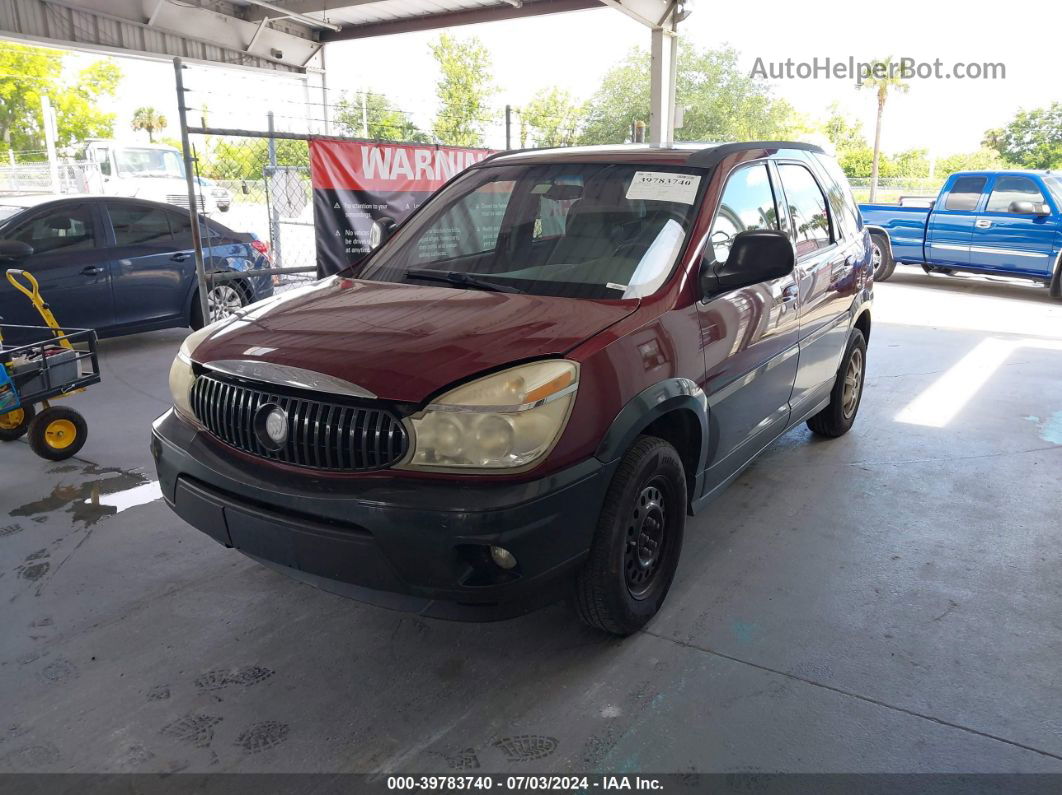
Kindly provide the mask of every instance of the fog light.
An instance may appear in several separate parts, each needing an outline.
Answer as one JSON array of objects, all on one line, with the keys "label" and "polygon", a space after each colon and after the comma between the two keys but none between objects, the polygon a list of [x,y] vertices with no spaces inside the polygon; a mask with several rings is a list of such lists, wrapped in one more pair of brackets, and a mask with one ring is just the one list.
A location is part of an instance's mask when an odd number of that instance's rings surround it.
[{"label": "fog light", "polygon": [[490,551],[493,562],[501,568],[507,570],[513,569],[517,563],[516,559],[507,549],[497,546],[491,546]]}]

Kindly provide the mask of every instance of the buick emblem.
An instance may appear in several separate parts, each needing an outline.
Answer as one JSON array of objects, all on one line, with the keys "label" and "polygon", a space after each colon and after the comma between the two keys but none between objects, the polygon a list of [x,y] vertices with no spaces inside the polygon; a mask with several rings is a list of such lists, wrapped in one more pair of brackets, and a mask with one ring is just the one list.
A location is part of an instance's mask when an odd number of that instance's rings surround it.
[{"label": "buick emblem", "polygon": [[255,416],[255,434],[262,446],[269,450],[274,451],[282,449],[287,442],[288,434],[288,416],[285,410],[275,404],[270,403],[260,407]]}]

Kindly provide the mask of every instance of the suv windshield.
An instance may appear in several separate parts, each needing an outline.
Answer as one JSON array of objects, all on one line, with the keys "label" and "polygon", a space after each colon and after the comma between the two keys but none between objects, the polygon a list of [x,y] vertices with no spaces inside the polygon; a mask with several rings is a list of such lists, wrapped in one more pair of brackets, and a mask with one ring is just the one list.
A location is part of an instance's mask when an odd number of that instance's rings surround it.
[{"label": "suv windshield", "polygon": [[184,178],[184,172],[183,163],[179,154],[175,151],[160,149],[125,147],[115,148],[114,155],[119,175],[129,177],[169,177]]},{"label": "suv windshield", "polygon": [[692,224],[704,174],[695,170],[641,165],[597,164],[557,165],[503,165],[474,169],[447,187],[366,262],[357,277],[371,280],[587,298],[638,298],[655,292],[669,276]]}]

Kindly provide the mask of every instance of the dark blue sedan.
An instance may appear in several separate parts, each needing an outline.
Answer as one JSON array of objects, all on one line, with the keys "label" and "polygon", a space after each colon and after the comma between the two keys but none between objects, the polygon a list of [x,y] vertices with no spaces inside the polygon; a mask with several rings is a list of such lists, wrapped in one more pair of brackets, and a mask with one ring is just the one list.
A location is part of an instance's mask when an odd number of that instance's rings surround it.
[{"label": "dark blue sedan", "polygon": [[[172,206],[138,199],[92,196],[74,197],[0,197],[0,240],[15,240],[31,245],[34,254],[16,263],[3,264],[28,270],[38,279],[42,294],[62,326],[96,329],[101,338],[170,327],[203,326],[197,287],[191,224],[187,211]],[[206,271],[239,271],[247,274],[245,278],[217,283],[208,297],[212,320],[227,316],[241,307],[273,294],[272,276],[255,272],[270,267],[267,245],[251,233],[238,233],[208,218],[201,219]],[[38,325],[42,322],[29,302],[0,278],[0,316],[5,324]]]}]

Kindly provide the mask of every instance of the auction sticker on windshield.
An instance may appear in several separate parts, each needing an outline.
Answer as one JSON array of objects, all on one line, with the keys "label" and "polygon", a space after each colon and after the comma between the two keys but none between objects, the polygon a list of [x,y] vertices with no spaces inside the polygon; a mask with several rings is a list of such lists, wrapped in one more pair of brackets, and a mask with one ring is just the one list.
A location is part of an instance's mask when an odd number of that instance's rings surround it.
[{"label": "auction sticker on windshield", "polygon": [[626,193],[627,200],[642,200],[674,202],[692,205],[695,200],[701,177],[696,175],[667,172],[636,171]]}]

